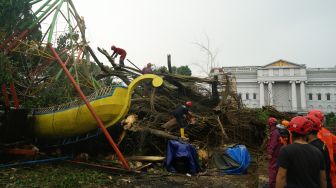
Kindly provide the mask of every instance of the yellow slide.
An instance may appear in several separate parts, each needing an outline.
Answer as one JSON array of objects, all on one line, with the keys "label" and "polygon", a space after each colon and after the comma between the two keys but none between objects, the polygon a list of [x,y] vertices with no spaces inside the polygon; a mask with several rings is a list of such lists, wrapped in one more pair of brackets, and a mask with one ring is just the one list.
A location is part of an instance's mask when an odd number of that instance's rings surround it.
[{"label": "yellow slide", "polygon": [[[51,111],[41,109],[34,112],[32,123],[33,134],[38,137],[43,138],[63,138],[75,136],[83,134],[98,128],[97,124],[85,104],[66,108],[63,109],[55,108]],[[90,103],[93,107],[95,111],[102,120],[106,128],[111,126],[121,121],[129,111],[132,93],[141,81],[146,81],[151,80],[154,87],[158,87],[162,85],[163,81],[161,77],[153,74],[146,74],[138,77],[129,84],[128,88],[120,87],[115,88],[113,92],[106,96],[103,96],[98,99],[92,100]]]}]

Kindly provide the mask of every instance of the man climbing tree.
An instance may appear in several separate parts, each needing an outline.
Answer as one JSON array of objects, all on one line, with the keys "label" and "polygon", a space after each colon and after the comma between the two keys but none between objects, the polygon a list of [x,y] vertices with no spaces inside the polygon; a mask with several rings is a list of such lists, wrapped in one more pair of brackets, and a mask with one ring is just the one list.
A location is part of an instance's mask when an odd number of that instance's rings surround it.
[{"label": "man climbing tree", "polygon": [[119,54],[120,56],[119,61],[119,65],[123,67],[124,67],[124,60],[127,54],[125,50],[121,48],[115,47],[117,46],[112,45],[111,48],[112,51],[113,49],[113,54],[111,56],[112,58],[116,58]]}]

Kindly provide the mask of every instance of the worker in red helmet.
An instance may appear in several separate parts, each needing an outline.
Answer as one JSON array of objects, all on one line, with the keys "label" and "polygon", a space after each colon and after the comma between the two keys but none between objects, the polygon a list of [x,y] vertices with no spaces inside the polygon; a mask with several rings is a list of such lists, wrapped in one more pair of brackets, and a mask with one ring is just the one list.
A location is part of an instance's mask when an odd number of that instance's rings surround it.
[{"label": "worker in red helmet", "polygon": [[331,133],[331,131],[327,129],[324,125],[324,113],[319,110],[315,109],[308,111],[308,115],[311,115],[317,117],[321,122],[321,128],[316,136],[320,139],[325,143],[327,147],[329,152],[330,164],[330,175],[333,187],[336,187],[336,137],[335,135]]},{"label": "worker in red helmet", "polygon": [[125,59],[127,54],[125,50],[121,48],[115,47],[117,46],[112,45],[111,48],[111,49],[113,52],[114,53],[110,56],[113,58],[116,58],[119,54],[120,56],[119,61],[119,65],[123,67],[124,67],[124,59]]},{"label": "worker in red helmet", "polygon": [[275,126],[279,123],[277,123],[277,119],[273,117],[270,117],[268,120],[268,124],[270,132],[269,135],[269,137],[267,145],[267,151],[269,163],[268,167],[269,181],[269,188],[273,188],[275,187],[276,177],[278,169],[277,162],[277,157],[278,157],[281,146],[280,139],[280,134],[278,128]]},{"label": "worker in red helmet", "polygon": [[[151,81],[146,81],[144,84],[143,98],[144,97],[148,97],[150,92],[151,86]],[[153,72],[152,68],[152,64],[151,63],[147,63],[147,66],[142,69],[142,74],[152,74]]]},{"label": "worker in red helmet", "polygon": [[167,124],[168,122],[162,126],[165,130],[169,132],[175,128],[176,126],[176,125],[180,128],[180,132],[181,138],[186,138],[184,132],[185,128],[187,125],[188,124],[193,124],[194,118],[193,114],[191,113],[189,109],[192,105],[192,103],[191,101],[187,101],[184,105],[181,105],[175,109],[172,113],[176,121],[176,124]]},{"label": "worker in red helmet", "polygon": [[313,187],[322,187],[326,188],[327,185],[326,180],[325,166],[323,156],[321,152],[317,148],[312,145],[307,143],[306,139],[306,135],[312,130],[312,122],[301,116],[293,118],[290,122],[289,129],[292,133],[293,143],[285,147],[281,148],[280,153],[278,159],[278,163],[279,169],[277,174],[276,183],[276,188],[291,187],[298,187],[302,188]]},{"label": "worker in red helmet", "polygon": [[314,146],[320,150],[323,155],[325,163],[326,170],[326,174],[327,188],[331,188],[333,187],[332,185],[330,173],[330,163],[329,152],[327,147],[325,143],[320,139],[317,136],[318,133],[322,127],[322,125],[320,119],[315,116],[311,115],[309,115],[305,117],[305,118],[312,122],[312,130],[308,133],[307,137],[308,143]]}]

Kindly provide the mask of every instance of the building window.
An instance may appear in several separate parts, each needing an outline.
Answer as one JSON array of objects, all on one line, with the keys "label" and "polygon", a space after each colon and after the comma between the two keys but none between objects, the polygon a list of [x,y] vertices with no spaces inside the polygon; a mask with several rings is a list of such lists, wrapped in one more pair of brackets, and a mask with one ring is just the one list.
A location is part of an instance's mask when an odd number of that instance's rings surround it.
[{"label": "building window", "polygon": [[242,93],[239,93],[238,96],[241,101],[242,98]]},{"label": "building window", "polygon": [[246,100],[249,100],[249,93],[246,93]]},{"label": "building window", "polygon": [[313,95],[314,94],[310,93],[308,95],[309,100],[313,100]]},{"label": "building window", "polygon": [[326,99],[329,100],[330,100],[330,95],[331,97],[330,93],[327,93],[326,95]]},{"label": "building window", "polygon": [[255,93],[253,93],[253,99],[256,99],[257,98],[257,94]]},{"label": "building window", "polygon": [[294,75],[300,75],[300,69],[294,69]]},{"label": "building window", "polygon": [[319,92],[317,95],[318,100],[321,100],[321,94]]},{"label": "building window", "polygon": [[279,69],[274,69],[273,72],[274,77],[275,76],[279,76]]}]

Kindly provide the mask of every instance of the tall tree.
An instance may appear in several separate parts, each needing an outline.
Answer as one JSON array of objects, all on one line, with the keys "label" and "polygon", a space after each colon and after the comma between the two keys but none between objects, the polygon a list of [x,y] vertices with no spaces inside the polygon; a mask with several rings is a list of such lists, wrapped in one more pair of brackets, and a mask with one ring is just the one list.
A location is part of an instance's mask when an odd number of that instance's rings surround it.
[{"label": "tall tree", "polygon": [[[13,32],[17,29],[18,26],[24,24],[27,26],[35,20],[35,16],[34,16],[32,11],[32,7],[30,3],[30,0],[0,0],[0,40],[3,40]],[[34,39],[37,40],[41,39],[42,35],[42,33],[38,28],[33,34],[29,36],[30,39]]]},{"label": "tall tree", "polygon": [[204,52],[206,56],[206,61],[201,63],[194,63],[194,65],[198,66],[201,70],[204,73],[209,76],[210,74],[211,69],[217,66],[216,59],[218,53],[217,49],[216,51],[214,51],[211,49],[210,40],[207,34],[206,36],[206,44],[200,43],[198,42],[194,42],[194,44],[198,46],[202,52]]}]

